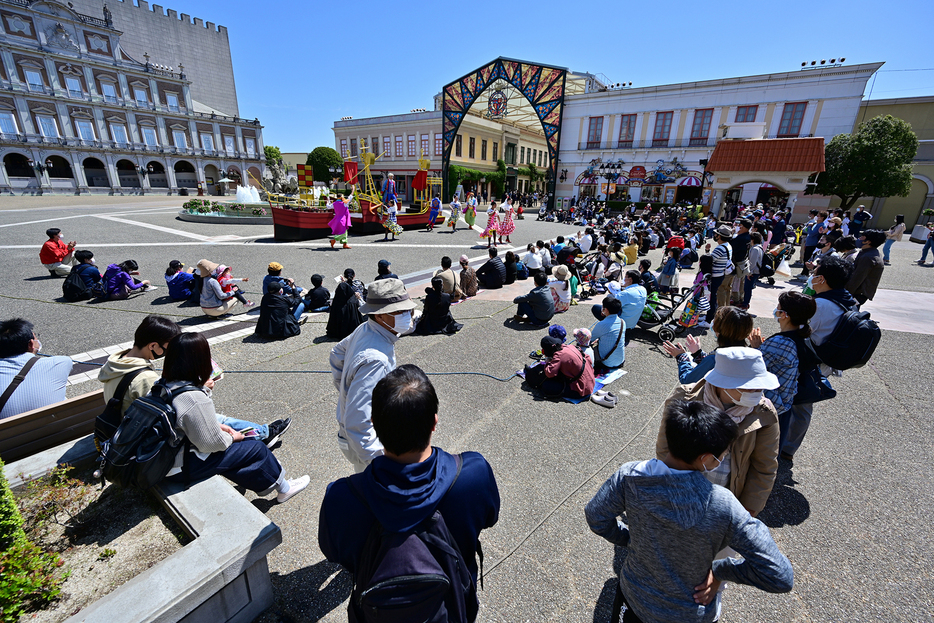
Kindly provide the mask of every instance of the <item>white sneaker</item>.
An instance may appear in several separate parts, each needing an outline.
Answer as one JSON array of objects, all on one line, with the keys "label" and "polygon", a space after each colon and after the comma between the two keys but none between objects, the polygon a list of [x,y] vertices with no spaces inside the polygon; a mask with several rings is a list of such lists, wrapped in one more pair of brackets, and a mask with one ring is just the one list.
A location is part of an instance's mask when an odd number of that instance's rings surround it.
[{"label": "white sneaker", "polygon": [[146,285],[148,286],[144,286],[144,291],[149,292],[147,291],[157,290],[158,288],[157,286],[151,285]]},{"label": "white sneaker", "polygon": [[602,406],[609,408],[614,408],[618,402],[612,398],[608,395],[599,396],[595,394],[591,396],[591,401]]},{"label": "white sneaker", "polygon": [[296,495],[306,488],[310,481],[310,478],[307,474],[297,479],[291,479],[287,481],[289,488],[284,492],[277,493],[277,502],[281,504],[287,501],[292,497]]},{"label": "white sneaker", "polygon": [[697,327],[705,329],[710,329],[712,325],[709,323],[705,321],[701,321],[696,324]]}]

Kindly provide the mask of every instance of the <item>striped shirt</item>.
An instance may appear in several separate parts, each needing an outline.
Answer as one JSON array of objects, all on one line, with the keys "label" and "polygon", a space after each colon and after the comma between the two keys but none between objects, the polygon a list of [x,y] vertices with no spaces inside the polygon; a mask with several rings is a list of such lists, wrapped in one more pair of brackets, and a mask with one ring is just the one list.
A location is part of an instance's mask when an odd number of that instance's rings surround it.
[{"label": "striped shirt", "polygon": [[797,389],[797,385],[799,373],[799,363],[795,341],[788,337],[776,334],[765,340],[760,347],[768,371],[777,376],[781,386],[774,390],[765,390],[764,394],[774,405],[779,414],[791,409]]},{"label": "striped shirt", "polygon": [[[62,356],[44,357],[35,363],[19,386],[14,391],[0,413],[0,419],[10,417],[65,400],[66,396],[65,389],[68,377],[72,369],[72,362],[70,358]],[[0,394],[3,393],[23,367],[33,356],[30,351],[13,357],[0,359]]]},{"label": "striped shirt", "polygon": [[721,243],[712,252],[713,263],[712,272],[712,277],[722,277],[728,272],[728,268],[732,257],[732,247],[727,243]]}]

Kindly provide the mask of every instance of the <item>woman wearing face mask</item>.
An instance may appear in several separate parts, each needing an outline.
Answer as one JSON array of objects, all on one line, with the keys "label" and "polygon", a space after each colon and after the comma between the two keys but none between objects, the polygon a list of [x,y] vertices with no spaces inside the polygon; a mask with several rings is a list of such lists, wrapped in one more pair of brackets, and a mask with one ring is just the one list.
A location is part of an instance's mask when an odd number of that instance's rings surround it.
[{"label": "woman wearing face mask", "polygon": [[[767,370],[761,353],[757,350],[744,347],[718,348],[714,369],[702,380],[694,384],[677,386],[665,404],[665,409],[672,402],[677,400],[700,401],[725,411],[739,426],[738,436],[730,445],[717,468],[705,474],[711,482],[728,488],[752,516],[756,516],[765,506],[775,480],[778,464],[779,430],[777,414],[774,406],[763,394],[765,390],[775,390],[780,384],[776,376]],[[656,444],[657,457],[662,460],[668,453],[664,420],[662,420]]]},{"label": "woman wearing face mask", "polygon": [[773,404],[779,414],[780,433],[780,448],[788,432],[788,423],[791,419],[791,410],[799,385],[798,381],[801,375],[810,371],[816,366],[816,359],[809,352],[803,340],[810,335],[809,319],[816,313],[816,303],[812,297],[796,292],[784,292],[779,297],[777,306],[772,315],[779,324],[781,331],[763,340],[759,329],[754,329],[750,338],[751,347],[760,349],[768,370],[777,377],[781,385],[776,390],[768,390],[763,393]]}]

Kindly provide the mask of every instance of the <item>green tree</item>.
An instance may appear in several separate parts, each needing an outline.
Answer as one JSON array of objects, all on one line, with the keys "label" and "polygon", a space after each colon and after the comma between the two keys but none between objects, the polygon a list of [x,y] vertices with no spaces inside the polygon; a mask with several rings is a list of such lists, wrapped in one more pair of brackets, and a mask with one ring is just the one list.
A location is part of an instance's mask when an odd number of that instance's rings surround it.
[{"label": "green tree", "polygon": [[325,146],[320,146],[309,152],[306,162],[307,165],[312,166],[314,180],[326,183],[331,182],[332,176],[329,170],[330,167],[341,167],[343,164],[343,160],[335,149]]},{"label": "green tree", "polygon": [[263,147],[267,166],[272,166],[273,164],[282,160],[281,152],[279,148],[275,146],[267,145]]},{"label": "green tree", "polygon": [[825,148],[825,171],[817,175],[816,186],[809,187],[807,194],[816,194],[839,197],[844,210],[851,208],[861,197],[872,197],[907,196],[911,190],[912,170],[912,161],[918,149],[918,140],[909,123],[890,115],[876,117],[860,124],[854,133],[836,135]]}]

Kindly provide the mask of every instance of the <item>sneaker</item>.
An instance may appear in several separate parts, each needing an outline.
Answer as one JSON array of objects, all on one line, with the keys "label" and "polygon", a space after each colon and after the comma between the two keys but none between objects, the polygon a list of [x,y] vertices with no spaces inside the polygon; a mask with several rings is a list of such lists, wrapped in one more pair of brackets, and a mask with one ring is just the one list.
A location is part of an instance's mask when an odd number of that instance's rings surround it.
[{"label": "sneaker", "polygon": [[884,264],[885,266],[889,266],[891,265],[889,260],[884,260]]},{"label": "sneaker", "polygon": [[250,308],[256,305],[255,304],[253,301],[249,301],[249,299],[244,305],[245,308]]},{"label": "sneaker", "polygon": [[926,260],[922,260],[920,259],[916,261],[916,264],[921,265],[922,265],[926,264]]},{"label": "sneaker", "polygon": [[272,422],[268,425],[268,437],[262,442],[268,447],[274,446],[281,438],[283,434],[287,431],[291,424],[291,418],[286,418],[285,420],[279,419]]},{"label": "sneaker", "polygon": [[591,401],[602,406],[609,408],[615,408],[617,402],[611,398],[607,395],[601,396],[595,394],[591,396]]},{"label": "sneaker", "polygon": [[704,329],[710,329],[712,325],[709,323],[705,321],[701,321],[696,324],[697,327]]},{"label": "sneaker", "polygon": [[153,285],[148,285],[144,287],[143,290],[145,292],[156,290],[158,289],[158,287]]},{"label": "sneaker", "polygon": [[296,495],[306,488],[310,481],[310,478],[307,474],[297,479],[290,479],[286,481],[289,487],[285,492],[278,493],[277,498],[278,503],[284,503],[292,497]]}]

